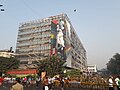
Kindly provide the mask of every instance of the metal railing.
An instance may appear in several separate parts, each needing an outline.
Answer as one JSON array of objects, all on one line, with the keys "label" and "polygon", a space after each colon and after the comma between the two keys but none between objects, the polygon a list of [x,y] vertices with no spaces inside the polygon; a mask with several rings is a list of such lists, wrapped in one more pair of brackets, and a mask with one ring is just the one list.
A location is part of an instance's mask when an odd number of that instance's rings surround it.
[{"label": "metal railing", "polygon": [[[75,89],[78,90],[109,90],[109,85],[107,84],[91,83],[87,82],[83,82],[79,83],[69,83],[67,84],[65,83],[63,88],[66,88],[66,90],[72,89],[71,88],[75,90]],[[60,87],[60,85],[56,85],[54,86]],[[116,87],[115,84],[114,87]]]}]

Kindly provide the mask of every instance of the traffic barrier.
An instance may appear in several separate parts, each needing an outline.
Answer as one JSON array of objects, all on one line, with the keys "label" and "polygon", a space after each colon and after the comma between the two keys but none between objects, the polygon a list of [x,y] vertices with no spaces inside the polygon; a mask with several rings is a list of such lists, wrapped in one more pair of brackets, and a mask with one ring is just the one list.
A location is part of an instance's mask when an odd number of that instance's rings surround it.
[{"label": "traffic barrier", "polygon": [[[81,90],[108,90],[109,86],[108,84],[104,84],[94,83],[84,82],[80,82],[82,83],[70,83],[66,84],[65,82],[64,87],[65,88],[79,88]],[[58,84],[57,86],[59,86]]]}]

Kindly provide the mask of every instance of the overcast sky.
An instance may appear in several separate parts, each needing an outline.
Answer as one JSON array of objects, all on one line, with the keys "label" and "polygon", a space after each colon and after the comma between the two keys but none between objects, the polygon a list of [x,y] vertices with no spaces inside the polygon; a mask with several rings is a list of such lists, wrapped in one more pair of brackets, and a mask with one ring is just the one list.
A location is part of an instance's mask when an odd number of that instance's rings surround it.
[{"label": "overcast sky", "polygon": [[[4,49],[8,49],[12,46],[14,51],[16,47],[17,36],[18,32],[18,28],[20,23],[43,18],[56,15],[63,13],[66,13],[68,16],[80,39],[83,45],[87,52],[87,60],[88,64],[97,65],[98,69],[105,68],[106,64],[113,55],[120,52],[120,0],[0,0],[0,4],[3,4],[4,6],[0,8],[4,8],[6,12],[0,12],[0,50]],[[75,9],[78,11],[74,12],[74,10]]]}]

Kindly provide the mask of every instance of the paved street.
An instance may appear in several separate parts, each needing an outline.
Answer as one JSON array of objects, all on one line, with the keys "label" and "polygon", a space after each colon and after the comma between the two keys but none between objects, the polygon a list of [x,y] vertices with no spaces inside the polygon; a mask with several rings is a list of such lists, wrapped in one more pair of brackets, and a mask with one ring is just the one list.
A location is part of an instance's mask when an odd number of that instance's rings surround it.
[{"label": "paved street", "polygon": [[[32,85],[24,87],[24,90],[42,90],[42,86],[38,85],[40,86],[38,87],[34,84],[32,84]],[[8,83],[4,83],[1,87],[0,85],[0,90],[10,90],[10,87],[13,85],[9,83],[8,85]],[[80,90],[77,88],[64,88],[64,90]],[[52,90],[62,90],[58,87],[55,87],[55,85]]]},{"label": "paved street", "polygon": [[[38,87],[34,86],[36,85],[32,85],[28,87],[24,87],[24,90],[42,90],[42,88]],[[10,88],[9,84],[8,86],[2,85],[4,86],[0,86],[0,90],[9,90]],[[64,88],[64,90],[80,90],[80,88]],[[51,90],[61,90],[61,89],[57,87],[53,87],[53,89]]]},{"label": "paved street", "polygon": [[[69,82],[69,87],[65,87],[64,89],[59,88],[61,87],[53,86],[52,90],[108,90],[108,88],[102,87],[97,88],[99,87],[97,86],[96,86],[86,85],[88,86],[84,85],[86,86],[82,85],[82,86],[78,83],[72,83],[70,84]],[[40,83],[38,87],[37,88],[36,84],[32,84],[30,85],[24,86],[24,90],[43,90],[43,87]],[[14,84],[10,83],[5,82],[5,84],[4,82],[2,86],[0,86],[0,90],[10,90],[10,87]]]},{"label": "paved street", "polygon": [[[38,88],[35,84],[30,85],[25,87],[24,85],[24,90],[42,90],[42,86],[40,84]],[[4,83],[1,87],[0,85],[0,90],[9,90],[12,85],[13,84],[8,83]],[[81,88],[64,88],[64,90],[79,90]],[[61,90],[61,88],[59,87],[54,86],[52,90]]]}]

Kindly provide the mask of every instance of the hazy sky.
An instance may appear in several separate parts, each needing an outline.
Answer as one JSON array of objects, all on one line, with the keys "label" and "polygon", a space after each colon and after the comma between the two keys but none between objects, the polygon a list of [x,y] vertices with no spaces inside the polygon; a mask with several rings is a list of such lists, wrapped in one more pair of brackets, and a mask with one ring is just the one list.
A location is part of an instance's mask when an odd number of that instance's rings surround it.
[{"label": "hazy sky", "polygon": [[[28,21],[35,20],[51,16],[56,15],[63,13],[66,13],[71,21],[73,26],[75,29],[79,37],[87,52],[87,58],[88,64],[96,64],[99,70],[100,69],[106,67],[106,64],[113,55],[120,52],[120,0],[0,0],[0,4],[3,4],[4,6],[0,8],[4,8],[6,12],[0,12],[0,50],[4,49],[8,49],[12,46],[15,51],[17,38],[19,23],[20,23]],[[75,9],[78,11],[74,12],[74,10]]]}]

